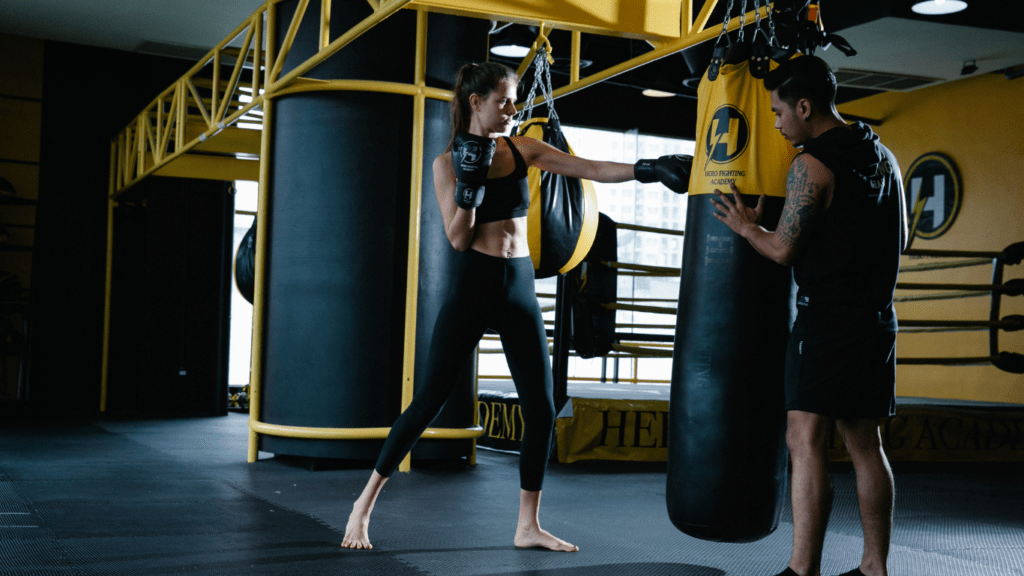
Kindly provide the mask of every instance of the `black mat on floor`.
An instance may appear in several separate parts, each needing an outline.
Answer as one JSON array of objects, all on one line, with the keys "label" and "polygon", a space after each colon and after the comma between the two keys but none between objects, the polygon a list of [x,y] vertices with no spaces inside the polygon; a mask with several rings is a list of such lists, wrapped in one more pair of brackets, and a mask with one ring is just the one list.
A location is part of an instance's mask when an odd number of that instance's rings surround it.
[{"label": "black mat on floor", "polygon": [[[480,451],[477,467],[420,466],[390,479],[377,505],[370,531],[374,551],[350,551],[338,547],[351,504],[370,471],[336,467],[314,472],[289,460],[262,453],[258,463],[246,463],[247,417],[235,413],[223,418],[163,420],[0,421],[0,576],[193,574],[210,576],[318,574],[476,576],[510,574],[545,576],[770,576],[788,562],[792,533],[788,504],[777,532],[751,544],[724,544],[695,540],[676,531],[665,514],[665,468],[663,463],[589,462],[549,466],[540,517],[546,529],[581,546],[581,553],[567,555],[512,547],[518,503],[518,464],[516,455]],[[890,575],[1024,576],[1024,467],[1019,464],[900,464],[895,465],[897,495]],[[838,574],[857,565],[861,554],[861,533],[853,472],[848,464],[834,465],[835,501],[828,533],[823,575]]]}]

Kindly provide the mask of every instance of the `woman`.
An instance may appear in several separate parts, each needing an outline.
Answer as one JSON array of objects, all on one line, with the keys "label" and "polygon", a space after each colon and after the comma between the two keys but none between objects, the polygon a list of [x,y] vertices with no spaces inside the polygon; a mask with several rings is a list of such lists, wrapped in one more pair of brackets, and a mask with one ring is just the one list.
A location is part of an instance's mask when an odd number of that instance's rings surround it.
[{"label": "woman", "polygon": [[[452,141],[462,137],[495,144],[490,166],[483,165],[487,178],[480,207],[464,209],[454,200],[457,184],[450,146],[433,164],[435,190],[448,238],[457,252],[451,289],[440,311],[432,337],[424,382],[411,404],[393,426],[367,486],[352,508],[342,547],[369,550],[368,521],[380,489],[448,399],[457,376],[487,328],[498,331],[517,391],[525,424],[520,453],[521,500],[518,527],[513,541],[516,547],[542,547],[557,551],[578,551],[577,547],[541,529],[538,518],[541,487],[548,458],[554,421],[553,384],[546,334],[535,292],[534,271],[528,247],[526,210],[529,204],[527,165],[571,177],[607,182],[634,180],[634,165],[580,159],[532,138],[504,136],[513,126],[518,78],[512,70],[498,63],[468,64],[459,71],[451,104]],[[459,182],[460,195],[467,183]]]}]

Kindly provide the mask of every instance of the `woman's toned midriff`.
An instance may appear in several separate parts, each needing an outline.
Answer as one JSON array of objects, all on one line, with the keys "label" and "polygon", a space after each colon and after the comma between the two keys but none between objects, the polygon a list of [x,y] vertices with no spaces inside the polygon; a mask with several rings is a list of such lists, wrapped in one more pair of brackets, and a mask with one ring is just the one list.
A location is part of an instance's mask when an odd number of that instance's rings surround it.
[{"label": "woman's toned midriff", "polygon": [[521,217],[506,220],[477,224],[475,234],[470,249],[492,256],[508,258],[526,257],[530,255],[527,233],[527,217]]}]

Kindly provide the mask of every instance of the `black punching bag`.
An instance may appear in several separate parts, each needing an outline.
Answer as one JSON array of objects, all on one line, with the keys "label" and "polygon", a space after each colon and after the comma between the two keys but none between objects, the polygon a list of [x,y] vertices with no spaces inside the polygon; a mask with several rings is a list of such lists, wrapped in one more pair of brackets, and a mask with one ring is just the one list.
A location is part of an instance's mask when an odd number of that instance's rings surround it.
[{"label": "black punching bag", "polygon": [[[407,95],[349,90],[319,90],[277,95],[272,106],[270,163],[264,315],[261,421],[268,424],[314,428],[382,428],[391,426],[400,413],[403,375],[414,100]],[[421,379],[431,329],[447,285],[447,254],[454,252],[447,240],[431,177],[432,159],[444,152],[449,137],[448,102],[428,98],[424,111],[421,213],[420,281],[417,295],[416,382]],[[358,37],[302,77],[318,80],[340,79],[411,83],[415,77],[417,11],[401,10]],[[432,13],[427,21],[426,85],[448,89],[462,63],[481,60],[486,54],[487,21]],[[330,440],[261,434],[258,448],[280,455],[374,461],[380,453],[383,439]],[[320,50],[320,1],[310,2],[284,63],[283,75]],[[464,429],[473,426],[473,374],[467,369],[434,427]],[[330,38],[335,39],[374,13],[368,3],[333,1]],[[471,440],[432,440],[419,443],[413,458],[458,458],[472,453]],[[298,0],[275,1],[277,39],[285,38]]]},{"label": "black punching bag", "polygon": [[[530,166],[527,176],[531,195],[528,219],[528,243],[534,266],[536,278],[545,278],[567,273],[581,263],[591,249],[597,232],[599,215],[595,188],[589,180],[568,177]],[[519,135],[542,141],[565,153],[575,155],[565,138],[557,118],[533,118],[522,125],[518,131]]]},{"label": "black punching bag", "polygon": [[750,542],[770,534],[777,527],[784,499],[786,480],[785,416],[783,390],[784,359],[790,321],[791,271],[759,255],[748,243],[713,216],[712,193],[717,188],[730,195],[729,182],[735,182],[748,205],[754,205],[760,193],[767,195],[762,226],[775,228],[784,203],[786,174],[795,151],[774,128],[769,93],[749,72],[747,62],[723,65],[713,81],[706,74],[698,89],[697,147],[691,177],[672,372],[666,497],[670,521],[684,533],[702,539],[727,542]]},{"label": "black punching bag", "polygon": [[236,286],[240,294],[252,305],[254,298],[255,276],[255,247],[256,223],[254,218],[253,224],[243,237],[236,254],[235,263],[235,278]]}]

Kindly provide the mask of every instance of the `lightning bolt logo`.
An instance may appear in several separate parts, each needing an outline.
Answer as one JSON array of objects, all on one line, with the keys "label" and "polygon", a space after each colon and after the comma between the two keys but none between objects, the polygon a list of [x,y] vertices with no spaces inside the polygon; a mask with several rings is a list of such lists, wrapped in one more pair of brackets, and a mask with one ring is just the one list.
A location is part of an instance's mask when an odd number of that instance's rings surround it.
[{"label": "lightning bolt logo", "polygon": [[951,159],[943,154],[931,152],[921,156],[912,164],[905,181],[906,206],[909,229],[908,247],[915,238],[934,239],[946,232],[955,220],[962,202],[962,186],[959,172]]},{"label": "lightning bolt logo", "polygon": [[708,147],[707,156],[705,163],[704,169],[706,170],[708,165],[711,161],[714,155],[714,153],[725,134],[724,132],[718,132],[716,135],[715,142]]},{"label": "lightning bolt logo", "polygon": [[727,164],[745,152],[750,139],[749,124],[746,117],[740,109],[732,105],[726,104],[716,109],[710,120],[705,141],[706,160],[704,168],[707,169],[709,163]]}]

